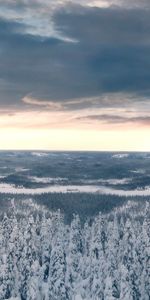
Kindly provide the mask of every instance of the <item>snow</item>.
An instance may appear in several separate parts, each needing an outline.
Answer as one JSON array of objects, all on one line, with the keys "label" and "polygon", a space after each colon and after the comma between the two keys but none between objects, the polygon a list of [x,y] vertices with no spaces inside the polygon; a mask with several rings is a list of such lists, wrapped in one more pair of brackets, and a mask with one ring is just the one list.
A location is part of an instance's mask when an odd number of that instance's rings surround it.
[{"label": "snow", "polygon": [[75,296],[75,300],[82,300],[82,298],[80,294],[79,294]]},{"label": "snow", "polygon": [[120,159],[129,157],[129,154],[121,153],[120,154],[116,154],[112,155],[113,158],[117,158]]},{"label": "snow", "polygon": [[93,184],[99,183],[104,184],[116,185],[120,185],[127,184],[132,181],[132,178],[123,178],[121,179],[114,178],[110,179],[95,179],[97,180],[87,179],[81,180],[82,183]]},{"label": "snow", "polygon": [[15,172],[25,172],[31,170],[26,168],[21,167],[17,167],[16,169],[15,167]]},{"label": "snow", "polygon": [[29,195],[39,195],[51,193],[92,193],[109,195],[124,196],[150,196],[150,186],[148,186],[144,189],[127,190],[117,189],[109,188],[111,187],[92,185],[81,185],[83,186],[77,185],[52,185],[40,188],[26,188],[22,186],[17,187],[14,185],[4,183],[0,183],[0,193],[7,194],[20,194]]},{"label": "snow", "polygon": [[9,298],[9,300],[20,300],[20,298],[18,297],[13,297]]},{"label": "snow", "polygon": [[33,156],[42,157],[48,156],[48,153],[42,152],[33,152],[31,153]]},{"label": "snow", "polygon": [[120,222],[120,216],[115,212],[111,212],[111,219],[109,214],[95,216],[91,222],[86,222],[82,228],[79,215],[74,215],[69,227],[64,221],[60,212],[50,213],[37,214],[36,218],[32,217],[38,212],[34,209],[29,210],[23,218],[17,218],[15,206],[12,210],[14,213],[8,215],[4,214],[0,221],[1,234],[0,253],[1,260],[0,289],[0,299],[6,299],[15,300],[28,299],[32,300],[53,299],[92,300],[113,300],[117,299],[124,300],[133,300],[133,294],[135,299],[144,300],[149,300],[149,285],[148,268],[149,242],[148,236],[149,222],[148,216],[149,206],[148,201],[140,213],[145,212],[145,216],[141,218],[140,226],[136,215],[134,218],[132,209],[125,210],[127,213],[126,218]]},{"label": "snow", "polygon": [[28,178],[31,182],[42,183],[46,183],[44,184],[48,183],[52,183],[56,182],[65,181],[67,180],[67,178],[53,177],[42,177],[32,176],[28,176]]},{"label": "snow", "polygon": [[133,170],[129,171],[132,173],[139,174],[145,174],[145,170],[141,169],[136,169],[138,170]]}]

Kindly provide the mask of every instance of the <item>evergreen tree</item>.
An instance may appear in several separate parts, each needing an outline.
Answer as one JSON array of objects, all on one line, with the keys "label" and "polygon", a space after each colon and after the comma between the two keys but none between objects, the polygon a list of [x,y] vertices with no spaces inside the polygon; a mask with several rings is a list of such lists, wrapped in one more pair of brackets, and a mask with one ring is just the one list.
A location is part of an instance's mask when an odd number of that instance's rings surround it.
[{"label": "evergreen tree", "polygon": [[124,300],[150,300],[150,295],[149,282],[150,266],[149,262],[150,256],[150,236],[149,205],[147,204],[144,213],[142,211],[139,216],[130,212],[124,218],[113,213],[105,215],[105,220],[101,214],[93,218],[92,222],[86,222],[82,229],[79,216],[74,216],[70,226],[65,223],[60,212],[43,214],[43,216],[36,211],[36,206],[34,206],[34,219],[31,208],[21,217],[15,213],[15,205],[9,214],[4,216],[0,222],[0,300],[75,300],[113,300],[117,299]]},{"label": "evergreen tree", "polygon": [[125,265],[121,265],[121,280],[120,295],[120,300],[133,300],[131,285],[130,284],[129,271]]},{"label": "evergreen tree", "polygon": [[30,300],[41,300],[41,296],[39,288],[39,276],[40,266],[38,261],[36,259],[32,264],[30,270],[30,280],[28,281],[27,290],[27,299]]},{"label": "evergreen tree", "polygon": [[105,285],[104,296],[104,300],[114,300],[116,299],[113,295],[112,280],[110,276],[108,275],[106,278]]},{"label": "evergreen tree", "polygon": [[82,269],[81,265],[82,253],[82,242],[81,227],[79,217],[75,214],[73,220],[71,224],[70,235],[68,251],[66,259],[67,261],[66,280],[67,291],[69,300],[71,296],[75,297],[76,291],[80,288],[81,282],[81,275]]},{"label": "evergreen tree", "polygon": [[90,287],[91,291],[90,296],[94,296],[96,299],[100,299],[100,300],[104,298],[104,283],[106,274],[105,273],[105,259],[104,252],[102,244],[102,240],[101,233],[102,235],[101,226],[101,215],[99,215],[93,224],[92,229],[93,227],[92,234],[92,239],[90,255],[90,264],[91,268],[90,281]]},{"label": "evergreen tree", "polygon": [[63,246],[63,224],[59,224],[59,230],[56,237],[54,239],[52,244],[52,248],[50,260],[49,281],[48,279],[49,289],[49,299],[52,300],[60,300],[58,299],[66,300],[66,292],[65,283],[66,263],[66,257]]},{"label": "evergreen tree", "polygon": [[147,203],[145,211],[145,215],[142,227],[141,237],[140,242],[141,240],[141,247],[142,251],[141,252],[142,262],[142,266],[141,283],[141,298],[142,300],[146,300],[150,299],[150,227],[149,208],[149,204]]},{"label": "evergreen tree", "polygon": [[91,226],[89,226],[87,222],[84,224],[83,233],[83,255],[81,267],[82,269],[81,271],[82,275],[82,279],[81,294],[84,300],[85,299],[90,299],[90,295],[91,287],[90,289],[91,274],[90,257],[90,249],[92,241],[91,238]]},{"label": "evergreen tree", "polygon": [[112,294],[115,298],[119,298],[120,292],[120,281],[119,262],[119,242],[120,242],[119,238],[119,234],[118,221],[116,215],[114,216],[114,220],[112,223],[112,230],[113,231],[109,232],[108,244],[107,257],[107,275],[111,278],[112,284]]}]

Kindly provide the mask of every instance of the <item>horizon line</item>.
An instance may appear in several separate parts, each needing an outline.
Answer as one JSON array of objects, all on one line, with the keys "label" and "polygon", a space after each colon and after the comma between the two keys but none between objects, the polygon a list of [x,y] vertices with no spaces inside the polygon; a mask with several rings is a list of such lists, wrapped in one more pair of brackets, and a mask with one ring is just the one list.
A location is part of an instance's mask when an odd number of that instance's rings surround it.
[{"label": "horizon line", "polygon": [[0,152],[7,152],[11,151],[20,152],[34,152],[32,151],[37,152],[99,152],[103,153],[106,152],[113,153],[111,152],[116,153],[150,153],[150,150],[146,151],[142,150],[91,150],[85,149],[79,150],[61,149],[63,150],[51,149],[42,149],[44,148],[40,149],[15,149],[11,148],[13,149],[0,149]]}]

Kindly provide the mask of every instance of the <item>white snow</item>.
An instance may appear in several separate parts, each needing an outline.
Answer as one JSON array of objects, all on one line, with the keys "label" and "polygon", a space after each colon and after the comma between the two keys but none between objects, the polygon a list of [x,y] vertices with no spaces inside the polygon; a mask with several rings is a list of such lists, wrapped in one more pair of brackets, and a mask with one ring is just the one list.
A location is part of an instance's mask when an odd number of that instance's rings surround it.
[{"label": "white snow", "polygon": [[67,178],[53,177],[42,177],[32,176],[28,176],[28,178],[31,182],[42,183],[47,183],[58,182],[63,181],[65,180],[66,182]]},{"label": "white snow", "polygon": [[9,300],[20,300],[20,298],[18,297],[13,297],[9,298]]},{"label": "white snow", "polygon": [[150,186],[148,186],[144,189],[127,190],[115,189],[103,186],[89,185],[82,185],[84,186],[76,185],[53,185],[45,187],[39,188],[26,188],[22,186],[17,187],[14,185],[1,183],[0,186],[0,193],[9,194],[17,194],[34,195],[52,193],[69,193],[67,192],[75,193],[93,193],[110,195],[127,196],[150,196]]},{"label": "white snow", "polygon": [[44,157],[50,155],[48,153],[42,152],[32,152],[31,154],[34,156],[40,157]]},{"label": "white snow", "polygon": [[137,170],[133,170],[129,171],[132,173],[139,174],[145,174],[145,170],[141,169],[135,169]]},{"label": "white snow", "polygon": [[80,294],[79,294],[75,296],[75,300],[82,300],[82,298]]},{"label": "white snow", "polygon": [[14,169],[16,170],[14,171],[19,172],[25,172],[31,170],[26,168],[20,167],[18,167]]},{"label": "white snow", "polygon": [[118,153],[120,154],[115,154],[111,156],[114,158],[120,158],[118,159],[125,158],[126,158],[130,155],[126,153]]},{"label": "white snow", "polygon": [[95,184],[97,183],[106,184],[116,185],[120,185],[127,184],[132,181],[132,178],[126,178],[118,179],[112,178],[114,179],[94,179],[96,180],[90,179],[92,180],[88,179],[90,180],[86,179],[80,181],[83,183],[92,184],[96,183]]}]

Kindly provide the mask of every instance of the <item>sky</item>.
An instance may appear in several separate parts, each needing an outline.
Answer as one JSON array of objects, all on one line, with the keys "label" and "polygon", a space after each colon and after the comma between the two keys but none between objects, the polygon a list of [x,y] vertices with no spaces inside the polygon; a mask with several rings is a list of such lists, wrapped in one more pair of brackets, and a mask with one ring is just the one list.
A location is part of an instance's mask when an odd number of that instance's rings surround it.
[{"label": "sky", "polygon": [[150,0],[74,0],[70,1],[64,0],[0,0],[0,149],[84,150],[135,151],[150,151],[150,141],[149,137],[150,131]]}]

